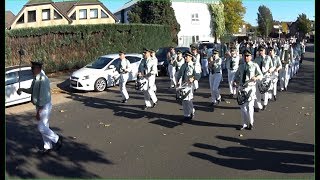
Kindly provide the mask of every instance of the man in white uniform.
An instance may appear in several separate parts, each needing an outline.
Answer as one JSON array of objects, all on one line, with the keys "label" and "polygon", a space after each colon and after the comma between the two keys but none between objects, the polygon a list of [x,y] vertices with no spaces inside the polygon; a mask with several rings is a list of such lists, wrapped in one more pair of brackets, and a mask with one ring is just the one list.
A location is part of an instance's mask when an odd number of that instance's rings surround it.
[{"label": "man in white uniform", "polygon": [[127,83],[129,77],[130,67],[130,61],[125,58],[125,54],[122,50],[121,52],[120,50],[119,55],[120,60],[116,68],[120,75],[120,83],[119,81],[121,96],[122,94],[122,98],[121,102],[123,103],[126,103],[128,101],[129,97],[126,87],[126,83]]},{"label": "man in white uniform", "polygon": [[262,79],[263,76],[261,71],[257,64],[251,61],[252,57],[252,52],[248,49],[247,48],[244,52],[245,59],[245,63],[240,65],[240,66],[237,72],[236,72],[234,84],[235,86],[239,85],[242,86],[238,88],[243,88],[245,92],[250,93],[248,100],[244,103],[245,104],[240,105],[241,110],[242,122],[242,127],[238,129],[241,130],[246,129],[250,130],[253,129],[254,117],[254,101],[257,97],[255,95],[255,91],[257,90],[255,85],[257,81]]},{"label": "man in white uniform", "polygon": [[186,121],[190,120],[194,117],[195,113],[195,111],[192,100],[193,98],[193,90],[194,88],[193,83],[196,78],[199,78],[196,76],[200,76],[200,74],[196,73],[194,65],[194,62],[192,61],[193,55],[190,51],[186,51],[188,52],[185,52],[185,62],[182,66],[178,73],[177,79],[183,78],[182,79],[182,83],[187,83],[191,90],[187,97],[182,101],[182,103],[184,114],[184,120]]},{"label": "man in white uniform", "polygon": [[177,52],[177,60],[175,65],[176,69],[176,78],[177,86],[181,86],[182,84],[182,80],[181,78],[177,79],[178,75],[178,73],[180,70],[182,66],[185,62],[184,58],[183,57],[182,53],[179,49]]},{"label": "man in white uniform", "polygon": [[[155,78],[157,71],[156,65],[151,57],[150,52],[150,50],[145,48],[143,52],[143,57],[144,57],[141,62],[138,69],[138,77],[143,77],[147,79],[147,84],[148,82],[147,88],[148,89],[143,91],[144,95],[145,105],[144,110],[148,110],[146,109],[155,107],[157,104],[158,99],[157,98],[154,90]],[[150,98],[152,99],[153,105],[151,105],[151,103]]]},{"label": "man in white uniform", "polygon": [[201,52],[202,54],[201,65],[202,69],[202,73],[203,77],[205,77],[209,74],[208,67],[208,56],[209,52],[206,45],[205,44]]},{"label": "man in white uniform", "polygon": [[222,77],[222,60],[219,56],[219,51],[214,49],[213,56],[209,58],[209,73],[210,73],[209,77],[209,81],[211,96],[211,102],[210,106],[212,107],[215,105],[220,103],[221,101],[221,96],[219,91],[219,87]]},{"label": "man in white uniform", "polygon": [[176,85],[175,76],[176,70],[175,72],[174,64],[176,60],[177,54],[176,56],[175,49],[172,47],[171,46],[168,53],[167,53],[168,69],[171,82],[171,86],[169,87],[174,88]]},{"label": "man in white uniform", "polygon": [[274,101],[278,100],[277,99],[276,97],[277,91],[277,85],[279,74],[279,72],[282,68],[282,64],[280,60],[279,56],[276,55],[273,48],[271,48],[273,47],[269,48],[269,53],[271,58],[273,62],[274,68],[275,68],[273,72],[273,75],[276,76],[275,80],[273,82],[273,89],[272,93]]},{"label": "man in white uniform", "polygon": [[[200,54],[198,54],[198,50],[197,48],[193,46],[192,49],[191,47],[193,57],[192,61],[193,60],[196,73],[201,74],[201,69],[200,58]],[[194,83],[194,92],[196,92],[196,91],[199,87],[199,81],[201,77],[201,76],[195,79],[193,85]]]},{"label": "man in white uniform", "polygon": [[[153,59],[154,64],[155,62],[156,73],[157,71],[156,76],[158,76],[158,69],[157,64],[158,66],[158,60],[155,53],[154,49],[150,49],[151,53],[152,54],[150,54],[152,59]],[[157,87],[155,83],[154,86],[153,90],[156,92],[157,91]]]},{"label": "man in white uniform", "polygon": [[27,89],[23,88],[19,88],[17,92],[20,96],[21,92],[31,94],[31,101],[36,108],[36,119],[38,122],[38,129],[42,136],[44,144],[43,148],[38,152],[43,155],[49,153],[52,149],[59,150],[62,145],[62,136],[59,136],[49,128],[49,119],[52,108],[51,99],[50,81],[46,75],[41,71],[43,63],[39,61],[32,61],[32,70],[34,77],[30,88]]},{"label": "man in white uniform", "polygon": [[230,94],[230,97],[235,97],[236,95],[236,87],[233,86],[233,83],[236,71],[238,70],[240,58],[239,57],[237,54],[236,49],[235,47],[231,47],[230,50],[230,55],[226,60],[226,64],[228,72],[228,78]]}]

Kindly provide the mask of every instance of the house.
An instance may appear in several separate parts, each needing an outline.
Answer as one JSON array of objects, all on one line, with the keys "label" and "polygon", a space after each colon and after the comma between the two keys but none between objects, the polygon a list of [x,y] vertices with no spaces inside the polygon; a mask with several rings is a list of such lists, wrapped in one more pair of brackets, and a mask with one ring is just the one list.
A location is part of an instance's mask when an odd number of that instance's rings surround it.
[{"label": "house", "polygon": [[5,28],[8,29],[9,29],[11,24],[13,23],[11,22],[15,19],[15,15],[10,11],[6,11],[5,14]]},{"label": "house", "polygon": [[[190,0],[184,0],[183,2],[178,0],[171,0],[173,9],[177,20],[180,25],[180,30],[178,34],[178,46],[188,47],[190,44],[201,41],[208,41],[213,42],[214,40],[211,30],[212,28],[210,11],[209,11],[207,3],[213,3],[219,1],[207,1],[203,0],[198,2]],[[131,0],[122,7],[115,12],[114,13],[116,17],[120,20],[120,23],[129,23],[128,18],[128,13],[132,8],[139,0]]]},{"label": "house", "polygon": [[118,20],[100,1],[96,0],[83,0],[60,2],[54,2],[50,0],[29,0],[20,11],[15,18],[11,23],[8,29],[12,29],[32,27],[41,27],[59,25],[69,25],[92,24],[103,24],[116,23]]}]

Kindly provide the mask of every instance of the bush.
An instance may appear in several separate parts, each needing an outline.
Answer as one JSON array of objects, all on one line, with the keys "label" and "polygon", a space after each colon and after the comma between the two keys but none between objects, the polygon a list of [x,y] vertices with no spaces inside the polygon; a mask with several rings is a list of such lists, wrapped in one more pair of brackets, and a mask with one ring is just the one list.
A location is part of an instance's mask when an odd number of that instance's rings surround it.
[{"label": "bush", "polygon": [[92,61],[99,56],[112,53],[118,53],[118,51],[123,50],[128,53],[141,53],[144,47],[156,49],[167,46],[173,45],[172,40],[170,26],[158,25],[134,24],[99,24],[97,25],[78,25],[74,26],[68,25],[55,26],[39,28],[31,28],[15,29],[5,32],[6,39],[5,42],[5,63],[7,66],[19,64],[19,56],[18,52],[21,46],[26,50],[27,54],[23,58],[24,63],[36,59],[40,59],[44,61],[45,66],[45,71],[49,73],[69,69],[79,68]]}]

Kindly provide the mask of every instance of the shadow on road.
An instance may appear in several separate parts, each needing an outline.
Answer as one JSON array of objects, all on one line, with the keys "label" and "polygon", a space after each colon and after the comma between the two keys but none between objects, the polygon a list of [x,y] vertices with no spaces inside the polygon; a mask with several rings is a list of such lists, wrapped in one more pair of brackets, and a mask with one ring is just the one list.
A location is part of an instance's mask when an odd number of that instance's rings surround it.
[{"label": "shadow on road", "polygon": [[[78,143],[71,137],[64,137],[63,145],[59,152],[52,152],[46,156],[39,155],[36,151],[41,147],[43,147],[42,138],[39,132],[38,132],[36,123],[31,122],[33,114],[29,114],[25,115],[7,115],[6,120],[6,171],[9,176],[20,178],[40,178],[33,172],[32,167],[37,165],[35,171],[39,171],[50,176],[64,178],[99,178],[99,176],[86,170],[85,165],[87,163],[99,163],[112,165],[111,161],[104,158],[104,154],[98,150],[92,149],[86,144]],[[61,130],[58,128],[51,128],[60,135]],[[30,170],[26,167],[31,167]]]},{"label": "shadow on road", "polygon": [[[216,151],[218,155],[223,156],[222,158],[213,156],[202,152],[190,152],[189,154],[190,156],[209,161],[215,164],[235,169],[242,170],[262,170],[275,172],[288,173],[314,173],[314,155],[302,154],[304,152],[313,152],[314,146],[313,144],[297,143],[288,141],[278,140],[256,139],[240,139],[231,137],[219,136],[216,138],[228,141],[235,142],[239,143],[246,147],[230,147],[222,148],[211,145],[200,143],[196,143],[192,146],[202,149],[211,150]],[[281,151],[299,151],[299,153],[278,152]]]}]

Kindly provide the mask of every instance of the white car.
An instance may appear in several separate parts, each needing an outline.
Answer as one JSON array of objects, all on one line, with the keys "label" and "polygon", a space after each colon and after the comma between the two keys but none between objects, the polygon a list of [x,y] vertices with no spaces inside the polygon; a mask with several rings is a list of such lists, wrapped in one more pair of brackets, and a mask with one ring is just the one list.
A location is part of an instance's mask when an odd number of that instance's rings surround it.
[{"label": "white car", "polygon": [[[94,62],[89,64],[82,68],[72,73],[70,77],[70,87],[74,89],[88,91],[99,91],[99,92],[103,91],[108,87],[114,86],[119,83],[118,80],[116,80],[119,75],[116,70],[115,66],[119,63],[120,59],[119,58],[119,54],[112,54],[108,55],[105,55],[98,58]],[[142,59],[143,58],[141,54],[126,54],[125,57],[130,61],[131,67],[131,72],[129,72],[129,77],[128,81],[132,81],[136,80],[138,72],[138,68]]]},{"label": "white car", "polygon": [[20,82],[20,88],[30,88],[34,77],[30,66],[20,66],[22,67],[16,66],[11,66],[13,67],[9,67],[5,68],[5,107],[31,101],[31,94],[29,94],[22,92],[20,96],[16,93],[19,88],[19,80]]}]

